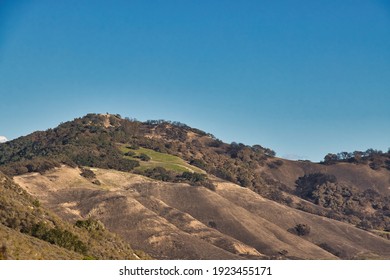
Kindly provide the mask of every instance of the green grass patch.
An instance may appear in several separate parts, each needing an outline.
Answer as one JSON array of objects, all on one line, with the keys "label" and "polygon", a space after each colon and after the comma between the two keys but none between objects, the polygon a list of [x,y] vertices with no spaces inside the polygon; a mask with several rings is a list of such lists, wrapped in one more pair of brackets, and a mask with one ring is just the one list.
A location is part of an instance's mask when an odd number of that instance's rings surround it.
[{"label": "green grass patch", "polygon": [[[120,151],[124,154],[131,152],[135,155],[131,156],[124,156],[124,158],[131,160],[139,160],[140,166],[135,168],[135,170],[139,170],[143,171],[147,169],[158,167],[162,167],[168,170],[180,173],[187,171],[197,172],[200,173],[204,173],[204,171],[196,167],[189,164],[179,157],[172,155],[164,153],[157,152],[153,150],[140,147],[139,149],[132,149],[128,147],[129,146],[125,144],[120,147]],[[140,159],[136,158],[142,154],[144,154],[150,157],[150,161],[141,161]]]}]

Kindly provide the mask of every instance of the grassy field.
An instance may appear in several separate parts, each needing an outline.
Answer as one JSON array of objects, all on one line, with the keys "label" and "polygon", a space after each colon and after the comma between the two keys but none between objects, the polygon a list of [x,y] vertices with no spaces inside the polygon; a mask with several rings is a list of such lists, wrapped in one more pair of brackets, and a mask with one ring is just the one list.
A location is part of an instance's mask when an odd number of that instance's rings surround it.
[{"label": "grassy field", "polygon": [[[134,160],[139,160],[140,166],[135,169],[144,170],[157,167],[162,167],[169,170],[180,173],[187,171],[190,171],[200,173],[204,173],[204,171],[196,167],[189,164],[179,157],[164,153],[157,152],[153,150],[140,147],[139,149],[131,149],[126,146],[128,145],[123,145],[119,148],[123,153],[132,152],[136,154],[133,156],[123,156],[126,158]],[[145,154],[151,158],[149,161],[142,161],[136,157],[141,154]]]}]

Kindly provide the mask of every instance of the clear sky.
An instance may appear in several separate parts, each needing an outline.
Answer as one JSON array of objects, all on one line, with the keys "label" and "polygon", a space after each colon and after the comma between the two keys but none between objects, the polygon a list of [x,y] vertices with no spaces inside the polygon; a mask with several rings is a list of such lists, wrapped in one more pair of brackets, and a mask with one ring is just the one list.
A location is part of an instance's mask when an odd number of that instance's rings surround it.
[{"label": "clear sky", "polygon": [[281,1],[249,0],[243,1],[215,0],[155,0],[89,0],[54,1],[50,0],[0,0],[0,135],[12,139],[39,130],[43,130],[88,113],[116,113],[141,120],[160,119],[179,121],[212,133],[225,142],[235,141],[251,145],[258,144],[275,150],[278,156],[319,161],[329,152],[364,150],[368,148],[387,150],[390,146],[390,0],[323,0]]}]

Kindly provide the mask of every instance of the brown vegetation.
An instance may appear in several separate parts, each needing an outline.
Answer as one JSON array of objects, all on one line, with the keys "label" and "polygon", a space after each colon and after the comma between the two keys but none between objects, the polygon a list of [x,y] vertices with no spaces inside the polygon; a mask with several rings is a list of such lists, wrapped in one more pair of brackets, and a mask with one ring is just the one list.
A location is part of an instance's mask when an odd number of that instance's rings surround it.
[{"label": "brown vegetation", "polygon": [[[113,217],[104,215],[96,221],[111,225],[92,234],[96,237],[110,229],[124,236],[129,233],[129,240],[149,250],[158,258],[185,257],[182,252],[190,252],[194,258],[222,258],[237,257],[238,251],[249,251],[257,257],[294,258],[306,258],[302,250],[291,245],[296,237],[310,243],[308,258],[332,257],[353,258],[359,254],[316,234],[321,222],[317,218],[325,220],[328,227],[338,232],[339,239],[348,231],[352,230],[357,238],[347,246],[355,246],[358,239],[364,235],[356,226],[366,230],[375,230],[385,237],[389,230],[390,208],[390,190],[387,185],[390,180],[390,154],[370,149],[364,152],[329,154],[321,165],[302,160],[295,162],[276,158],[274,151],[259,145],[250,146],[234,142],[227,144],[209,134],[181,123],[162,120],[142,122],[114,115],[102,115],[90,114],[46,131],[40,131],[0,145],[0,170],[24,184],[28,192],[36,196],[28,202],[33,211],[14,211],[18,204],[10,205],[3,201],[3,210],[0,214],[1,223],[11,229],[62,247],[77,254],[89,256],[94,249],[94,257],[101,257],[82,233],[97,225],[85,213],[95,214],[108,209]],[[142,148],[177,156],[186,161],[185,172],[147,165],[154,162],[148,154],[138,151]],[[154,220],[131,224],[137,228],[121,230],[114,218],[119,211],[125,211],[120,222],[128,223],[129,215],[139,215],[137,206],[154,216]],[[80,220],[78,226],[51,222],[45,224],[36,211],[49,205],[65,219],[74,222]],[[257,212],[258,217],[266,217],[270,224],[265,226],[272,231],[254,229],[265,224],[244,211],[251,213],[257,209],[263,198],[267,198],[267,213]],[[294,216],[294,220],[283,224],[269,215],[277,213],[277,209],[282,209]],[[382,244],[380,240],[371,238],[367,248],[359,243],[359,250],[381,256],[375,244]],[[168,213],[174,213],[184,219],[200,224],[201,231],[197,232]],[[241,186],[229,193],[217,186],[221,179]],[[260,242],[256,236],[266,237],[265,233],[280,236],[281,240],[269,240],[269,246]],[[240,213],[232,216],[219,208],[212,207],[207,203],[223,205]],[[169,235],[160,236],[157,228],[153,231],[155,222],[167,232],[181,236],[176,239]],[[246,198],[258,204],[241,203],[244,213],[237,207],[242,196],[246,196],[248,191],[251,195]],[[127,191],[133,190],[137,196],[131,198],[135,209],[129,210]],[[224,219],[232,219],[245,230],[240,229],[218,217],[219,213],[224,213]],[[191,250],[187,248],[189,239],[200,247]],[[110,180],[101,173],[101,169],[110,170]],[[67,170],[64,165],[75,171],[57,174],[57,170]],[[170,229],[180,225],[180,233],[172,233]],[[348,224],[353,229],[346,230],[338,221]],[[65,174],[73,176],[72,184],[65,178]],[[105,197],[106,204],[96,203],[101,197]],[[222,194],[230,198],[228,203],[221,198]],[[204,171],[188,168],[188,163]],[[9,251],[7,246],[1,251],[4,256]],[[335,232],[321,228],[330,236]],[[84,199],[90,202],[88,207],[79,205],[85,203]],[[172,255],[159,252],[161,247]],[[217,215],[209,216],[203,213],[208,211]],[[64,199],[59,205],[58,196]],[[199,248],[209,251],[209,256]],[[312,224],[307,216],[316,221]],[[140,234],[149,241],[145,243]]]},{"label": "brown vegetation", "polygon": [[[134,259],[134,252],[127,243],[111,233],[105,230],[101,230],[101,234],[98,236],[91,235],[87,229],[79,228],[74,227],[71,223],[65,222],[42,206],[37,199],[30,196],[26,191],[16,184],[10,179],[0,173],[0,232],[2,243],[1,258],[21,258],[26,259],[47,258],[53,259],[74,258],[115,259]],[[42,247],[49,252],[40,252],[40,247],[33,244],[47,244]],[[29,249],[30,255],[26,252],[17,254],[18,250]],[[34,241],[34,238],[41,241]],[[56,245],[54,247],[48,244]],[[31,248],[35,248],[36,252]]]}]

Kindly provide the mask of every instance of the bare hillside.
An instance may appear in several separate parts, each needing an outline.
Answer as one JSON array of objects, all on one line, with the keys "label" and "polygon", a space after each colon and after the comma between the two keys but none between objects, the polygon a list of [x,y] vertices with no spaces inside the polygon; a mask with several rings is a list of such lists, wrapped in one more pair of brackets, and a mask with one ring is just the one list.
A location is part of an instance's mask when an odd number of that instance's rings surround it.
[{"label": "bare hillside", "polygon": [[[77,168],[61,167],[44,174],[32,173],[15,177],[15,181],[31,194],[37,197],[44,204],[66,220],[71,221],[92,217],[103,222],[106,227],[131,243],[134,248],[144,250],[155,258],[166,259],[234,259],[247,258],[251,259],[264,258],[312,259],[363,258],[390,258],[390,242],[384,239],[350,225],[290,208],[264,198],[250,190],[228,182],[212,177],[216,187],[215,191],[199,186],[193,186],[183,183],[173,183],[157,181],[139,175],[104,169],[92,169],[101,185],[95,184],[80,175],[81,171]],[[310,233],[300,236],[291,231],[298,223],[310,226]]]}]

